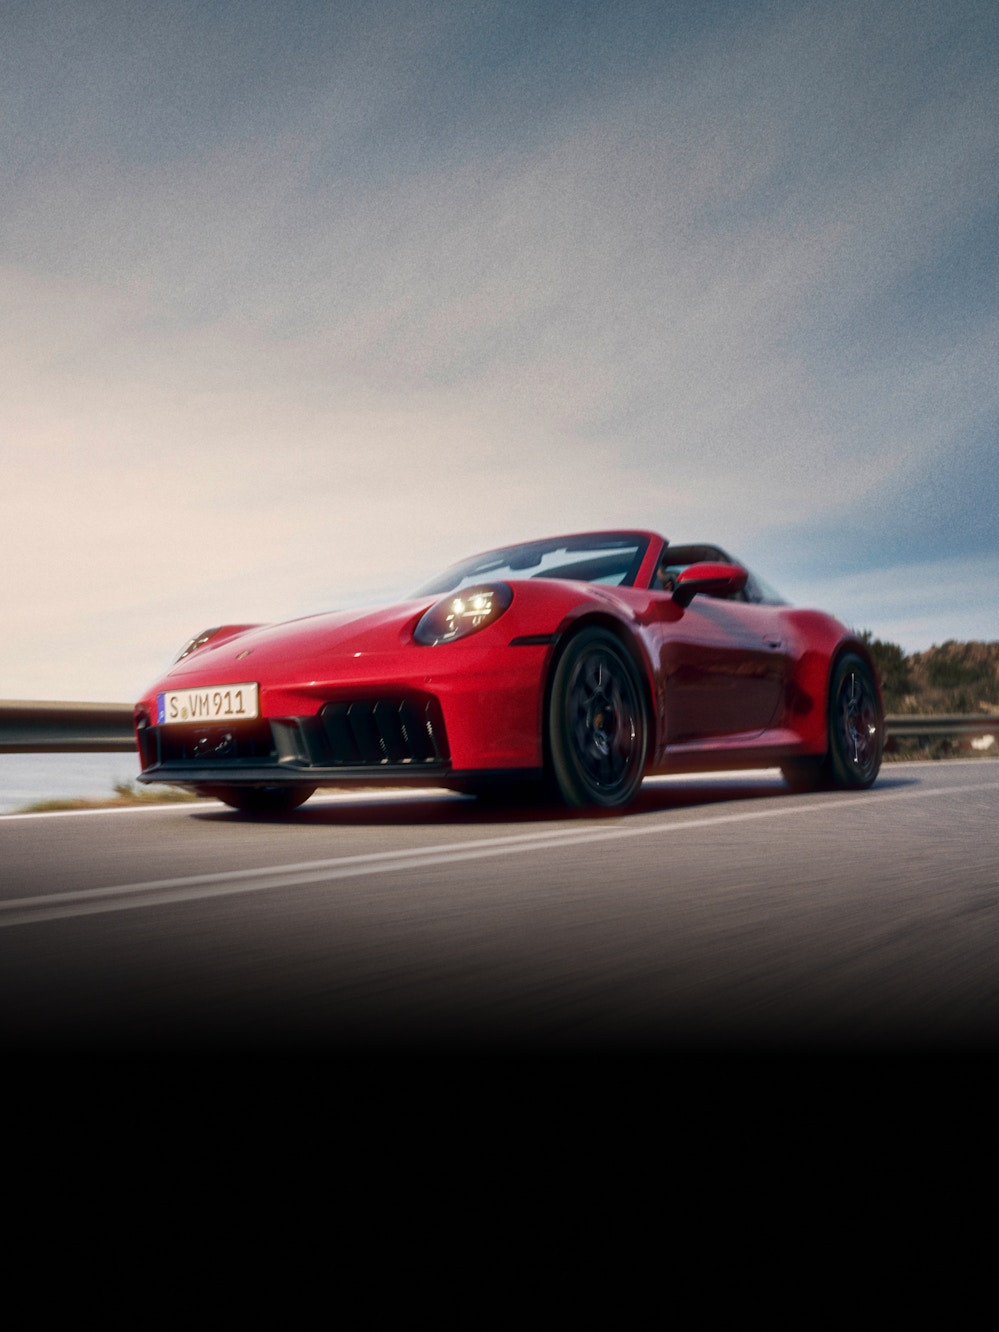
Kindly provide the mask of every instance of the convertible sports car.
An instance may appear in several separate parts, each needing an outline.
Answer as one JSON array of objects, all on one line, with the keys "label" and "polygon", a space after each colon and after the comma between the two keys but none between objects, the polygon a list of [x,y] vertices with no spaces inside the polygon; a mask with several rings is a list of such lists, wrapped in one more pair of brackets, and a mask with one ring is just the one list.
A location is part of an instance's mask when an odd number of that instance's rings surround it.
[{"label": "convertible sports car", "polygon": [[634,799],[646,774],[779,765],[793,790],[870,787],[879,771],[884,739],[883,705],[875,669],[864,641],[826,613],[794,608],[715,545],[672,545],[656,533],[635,530],[566,535],[493,550],[455,565],[401,604],[376,609],[322,614],[275,625],[223,625],[197,635],[134,710],[143,782],[183,785],[251,814],[291,810],[319,788],[361,784],[433,784],[481,795],[533,781],[570,806],[624,808]]}]

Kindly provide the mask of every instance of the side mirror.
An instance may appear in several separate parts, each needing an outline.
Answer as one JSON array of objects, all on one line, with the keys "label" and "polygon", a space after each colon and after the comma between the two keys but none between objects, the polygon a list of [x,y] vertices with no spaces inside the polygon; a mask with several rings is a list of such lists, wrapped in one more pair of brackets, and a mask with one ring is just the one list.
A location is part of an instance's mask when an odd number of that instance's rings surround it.
[{"label": "side mirror", "polygon": [[690,565],[678,574],[673,594],[674,601],[682,607],[688,606],[697,594],[721,597],[736,594],[745,588],[748,578],[748,571],[741,566],[725,563],[701,562]]}]

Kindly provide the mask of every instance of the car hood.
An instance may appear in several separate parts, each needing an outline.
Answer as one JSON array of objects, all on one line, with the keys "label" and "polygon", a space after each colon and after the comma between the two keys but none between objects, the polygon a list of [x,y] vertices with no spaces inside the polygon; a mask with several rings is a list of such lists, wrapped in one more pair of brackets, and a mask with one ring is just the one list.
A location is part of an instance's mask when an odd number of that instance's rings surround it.
[{"label": "car hood", "polygon": [[[204,681],[218,684],[253,678],[262,682],[285,681],[292,675],[310,679],[323,661],[393,654],[413,646],[412,632],[421,615],[438,599],[430,595],[381,607],[330,612],[269,625],[226,625],[206,644],[172,666],[155,688],[173,685],[180,688]],[[633,617],[644,596],[629,589],[610,589],[562,580],[535,580],[511,584],[515,601],[502,619],[468,641],[476,647],[495,647],[519,636],[550,636],[589,606]],[[464,651],[464,642],[455,646]]]},{"label": "car hood", "polygon": [[203,675],[207,671],[216,671],[238,661],[257,671],[273,665],[288,665],[320,657],[354,655],[397,650],[408,638],[413,625],[434,599],[424,598],[381,608],[330,612],[281,623],[254,627],[223,637],[224,632],[172,668],[169,676]]}]

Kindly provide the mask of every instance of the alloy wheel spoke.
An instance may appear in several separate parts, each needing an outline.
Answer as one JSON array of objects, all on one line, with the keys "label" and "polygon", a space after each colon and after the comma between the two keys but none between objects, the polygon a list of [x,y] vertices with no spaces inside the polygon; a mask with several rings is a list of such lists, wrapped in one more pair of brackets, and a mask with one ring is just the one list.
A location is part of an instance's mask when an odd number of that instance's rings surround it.
[{"label": "alloy wheel spoke", "polygon": [[636,730],[636,704],[626,680],[620,678],[614,660],[603,653],[595,653],[581,663],[569,701],[569,721],[577,755],[594,783],[605,788],[615,786],[627,773],[634,749]]},{"label": "alloy wheel spoke", "polygon": [[877,755],[877,716],[874,700],[866,680],[855,671],[843,682],[840,711],[842,732],[845,748],[855,766],[859,769],[867,768]]}]

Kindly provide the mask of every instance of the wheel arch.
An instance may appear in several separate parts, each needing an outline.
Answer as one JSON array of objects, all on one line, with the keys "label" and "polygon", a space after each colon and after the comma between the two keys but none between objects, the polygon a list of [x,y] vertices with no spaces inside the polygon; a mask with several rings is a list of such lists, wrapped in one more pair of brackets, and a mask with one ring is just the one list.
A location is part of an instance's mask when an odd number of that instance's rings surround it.
[{"label": "wheel arch", "polygon": [[829,740],[828,723],[828,706],[832,681],[840,663],[846,655],[857,655],[870,670],[877,688],[879,703],[883,713],[883,702],[880,680],[871,652],[861,637],[829,617],[807,612],[803,620],[796,617],[795,632],[799,645],[798,652],[792,659],[786,702],[787,715],[801,743],[803,753],[817,755],[826,752]]},{"label": "wheel arch", "polygon": [[856,655],[868,666],[874,680],[882,716],[884,711],[880,679],[870,650],[861,638],[855,634],[849,633],[837,639],[825,658],[824,669],[821,676],[813,676],[812,697],[817,706],[814,725],[808,729],[808,751],[815,754],[824,754],[828,752],[831,739],[829,727],[829,707],[832,684],[841,660],[850,655]]},{"label": "wheel arch", "polygon": [[840,661],[847,655],[858,655],[870,669],[876,688],[879,703],[883,712],[883,697],[880,677],[872,653],[863,639],[854,634],[850,634],[839,641],[830,656],[826,678],[826,692],[827,698],[830,686]]},{"label": "wheel arch", "polygon": [[638,674],[650,737],[645,766],[647,772],[653,756],[658,725],[658,719],[655,703],[652,667],[639,638],[623,622],[612,615],[596,610],[585,612],[564,623],[559,629],[556,644],[549,658],[541,698],[540,726],[542,739],[542,758],[545,771],[549,771],[551,760],[548,719],[550,712],[553,685],[559,663],[569,644],[577,634],[588,628],[596,627],[609,630],[626,650]]},{"label": "wheel arch", "polygon": [[[884,736],[884,707],[880,680],[872,655],[864,641],[852,633],[837,639],[832,649],[824,657],[822,672],[814,670],[812,698],[823,705],[816,709],[816,722],[799,754],[786,760],[781,766],[786,782],[792,791],[805,793],[820,789],[866,788],[870,781],[859,784],[843,780],[842,763],[835,758],[832,722],[832,692],[841,665],[848,657],[855,657],[866,667],[874,684],[880,716],[881,744]],[[879,753],[877,767],[881,766]]]}]

